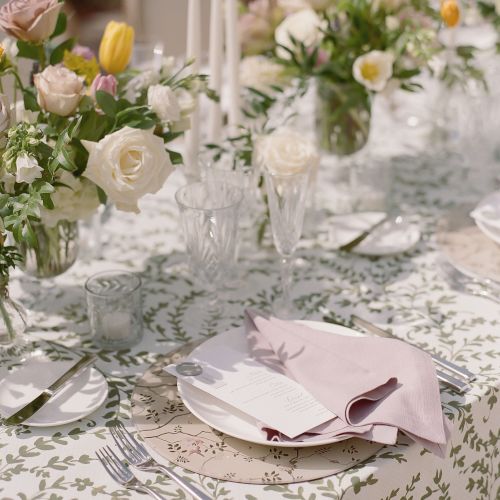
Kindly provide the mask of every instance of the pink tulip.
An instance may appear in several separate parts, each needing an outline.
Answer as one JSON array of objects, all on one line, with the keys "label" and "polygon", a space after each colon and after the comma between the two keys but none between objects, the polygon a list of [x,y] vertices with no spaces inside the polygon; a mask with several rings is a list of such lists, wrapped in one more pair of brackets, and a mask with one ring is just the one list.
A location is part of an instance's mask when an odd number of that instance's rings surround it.
[{"label": "pink tulip", "polygon": [[84,58],[86,60],[90,60],[94,58],[95,56],[94,52],[88,47],[86,46],[81,45],[77,45],[72,49],[72,53],[79,56]]},{"label": "pink tulip", "polygon": [[106,75],[98,74],[95,78],[90,88],[90,93],[93,98],[95,98],[95,93],[100,90],[108,93],[115,97],[117,90],[117,82],[116,78],[112,75]]}]

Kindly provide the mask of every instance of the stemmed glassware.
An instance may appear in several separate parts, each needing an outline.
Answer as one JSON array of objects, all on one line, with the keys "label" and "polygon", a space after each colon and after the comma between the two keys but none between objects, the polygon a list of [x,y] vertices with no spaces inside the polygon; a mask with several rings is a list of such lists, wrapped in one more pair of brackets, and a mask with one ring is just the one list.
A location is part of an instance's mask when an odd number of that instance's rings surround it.
[{"label": "stemmed glassware", "polygon": [[292,278],[293,256],[301,237],[305,210],[305,204],[309,178],[309,169],[293,173],[282,174],[264,170],[264,174],[274,243],[277,250],[281,257],[281,275],[282,297],[273,305],[274,315],[285,319],[293,317],[293,306],[290,296],[290,290]]},{"label": "stemmed glassware", "polygon": [[177,203],[179,207],[190,269],[194,276],[200,280],[209,293],[208,308],[211,313],[219,313],[223,310],[217,292],[231,274],[231,269],[235,266],[237,245],[239,209],[243,198],[243,192],[237,187],[227,183],[212,180],[205,182],[196,182],[180,188],[175,195]]}]

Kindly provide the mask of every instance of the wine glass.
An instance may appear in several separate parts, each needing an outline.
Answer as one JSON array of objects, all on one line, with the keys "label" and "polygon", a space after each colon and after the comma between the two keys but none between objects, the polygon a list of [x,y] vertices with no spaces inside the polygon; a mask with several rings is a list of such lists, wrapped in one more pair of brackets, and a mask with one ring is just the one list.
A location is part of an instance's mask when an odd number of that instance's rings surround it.
[{"label": "wine glass", "polygon": [[196,182],[180,188],[175,195],[181,216],[181,220],[189,262],[189,266],[193,275],[201,281],[209,293],[208,308],[214,314],[221,313],[222,309],[217,292],[225,283],[236,261],[239,210],[243,197],[242,190],[231,184],[212,180],[205,182]]},{"label": "wine glass", "polygon": [[281,257],[281,280],[282,294],[281,299],[273,305],[274,315],[287,319],[293,317],[293,307],[290,297],[290,291],[292,275],[293,256],[302,234],[306,197],[309,179],[309,170],[306,169],[295,173],[283,174],[268,171],[264,172],[274,244]]}]

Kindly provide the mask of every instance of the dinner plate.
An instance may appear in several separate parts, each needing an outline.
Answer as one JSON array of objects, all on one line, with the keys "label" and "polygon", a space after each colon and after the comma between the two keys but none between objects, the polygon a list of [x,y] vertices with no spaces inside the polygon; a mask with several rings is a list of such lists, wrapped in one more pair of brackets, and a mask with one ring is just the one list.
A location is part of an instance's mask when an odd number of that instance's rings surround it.
[{"label": "dinner plate", "polygon": [[[417,225],[410,222],[404,217],[391,217],[374,230],[359,244],[350,251],[355,254],[367,256],[389,256],[408,251],[420,240],[421,234]],[[332,218],[329,225],[330,242],[337,248],[348,243],[386,217],[386,212],[361,212],[359,213],[339,215]]]},{"label": "dinner plate", "polygon": [[443,216],[438,225],[436,240],[443,255],[449,263],[462,273],[473,278],[493,280],[500,283],[500,246],[484,233],[470,215],[473,206],[466,205],[454,209]]},{"label": "dinner plate", "polygon": [[[179,393],[187,409],[203,422],[215,429],[226,434],[245,441],[268,446],[272,444],[281,447],[299,448],[324,445],[348,439],[348,437],[341,437],[298,442],[271,442],[266,439],[253,418],[207,393],[194,387],[185,381],[178,379],[178,385]],[[203,360],[205,351],[224,346],[230,347],[240,353],[243,360],[249,357],[244,327],[239,327],[212,337],[195,349],[184,361]],[[312,321],[300,321],[300,323],[315,329],[326,331],[335,334],[356,336],[361,336],[362,334],[348,328],[328,323]]]},{"label": "dinner plate", "polygon": [[[62,425],[75,421],[88,415],[100,407],[107,397],[108,389],[106,380],[100,372],[94,368],[90,368],[71,380],[37,412],[22,424],[37,427],[44,427]],[[0,415],[6,417],[12,415],[48,387],[72,365],[75,361],[64,361],[54,362],[44,356],[36,356],[27,360],[20,368],[7,374],[0,382]]]}]

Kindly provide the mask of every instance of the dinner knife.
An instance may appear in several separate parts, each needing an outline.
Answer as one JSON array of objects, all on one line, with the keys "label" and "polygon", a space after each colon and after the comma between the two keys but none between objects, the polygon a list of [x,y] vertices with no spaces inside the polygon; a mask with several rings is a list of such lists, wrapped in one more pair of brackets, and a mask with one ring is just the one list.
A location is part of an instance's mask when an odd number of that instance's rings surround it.
[{"label": "dinner knife", "polygon": [[87,368],[95,362],[97,356],[93,354],[85,354],[78,362],[73,365],[63,374],[37,397],[15,413],[2,422],[6,425],[16,425],[21,423],[28,419],[45,405],[54,395],[58,393],[69,380],[81,373]]},{"label": "dinner knife", "polygon": [[[474,374],[465,368],[458,365],[432,353],[427,353],[430,354],[435,363],[440,366],[467,380],[467,382],[473,381],[476,377]],[[396,339],[407,343],[422,350],[421,348],[405,340],[401,339],[387,331],[382,329],[371,323],[353,314],[351,317],[352,322],[357,326],[362,328],[367,331],[382,337]]]},{"label": "dinner knife", "polygon": [[349,242],[343,245],[338,248],[339,250],[348,252],[357,246],[365,239],[376,229],[388,220],[388,215],[387,215],[363,232],[358,236]]}]

